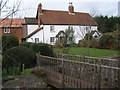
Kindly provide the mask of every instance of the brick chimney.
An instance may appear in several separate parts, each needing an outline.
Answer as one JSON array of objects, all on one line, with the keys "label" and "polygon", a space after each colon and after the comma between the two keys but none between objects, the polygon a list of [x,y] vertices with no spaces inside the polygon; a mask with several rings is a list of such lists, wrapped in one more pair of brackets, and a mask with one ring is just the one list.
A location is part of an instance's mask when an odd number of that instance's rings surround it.
[{"label": "brick chimney", "polygon": [[68,11],[69,9],[69,13],[74,13],[74,5],[73,7],[72,2],[69,3]]},{"label": "brick chimney", "polygon": [[41,2],[38,6],[38,28],[39,28],[41,24],[41,20],[40,20],[42,13],[42,5]]}]

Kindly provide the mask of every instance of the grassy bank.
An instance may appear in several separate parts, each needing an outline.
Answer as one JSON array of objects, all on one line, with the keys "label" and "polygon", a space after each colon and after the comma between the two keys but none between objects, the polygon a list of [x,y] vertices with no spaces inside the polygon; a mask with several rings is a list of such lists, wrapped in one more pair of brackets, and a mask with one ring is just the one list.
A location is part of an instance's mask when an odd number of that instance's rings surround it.
[{"label": "grassy bank", "polygon": [[113,56],[118,54],[118,51],[113,50],[101,49],[91,48],[77,47],[72,47],[70,48],[56,48],[53,50],[57,53],[61,53],[73,55],[78,55],[85,56],[96,57],[100,57]]}]

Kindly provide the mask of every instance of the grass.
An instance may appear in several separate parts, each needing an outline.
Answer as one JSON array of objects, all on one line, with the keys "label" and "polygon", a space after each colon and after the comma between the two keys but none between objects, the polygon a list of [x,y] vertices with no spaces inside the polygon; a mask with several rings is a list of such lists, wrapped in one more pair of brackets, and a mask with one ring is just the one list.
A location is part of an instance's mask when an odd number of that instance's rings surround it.
[{"label": "grass", "polygon": [[69,48],[57,48],[53,50],[57,53],[60,53],[74,55],[88,56],[93,57],[106,57],[110,56],[110,57],[118,54],[118,53],[117,49],[116,51],[114,50],[100,49],[92,48],[78,47],[73,47]]}]

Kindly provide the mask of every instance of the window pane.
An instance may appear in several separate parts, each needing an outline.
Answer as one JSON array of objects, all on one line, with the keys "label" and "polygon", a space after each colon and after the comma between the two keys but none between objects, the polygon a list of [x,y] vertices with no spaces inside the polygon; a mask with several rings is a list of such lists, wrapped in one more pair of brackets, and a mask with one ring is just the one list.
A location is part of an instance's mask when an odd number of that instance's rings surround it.
[{"label": "window pane", "polygon": [[4,28],[4,33],[10,33],[10,28]]},{"label": "window pane", "polygon": [[39,42],[39,38],[35,38],[35,43],[38,43]]},{"label": "window pane", "polygon": [[69,31],[70,30],[73,30],[73,27],[72,26],[68,26]]},{"label": "window pane", "polygon": [[54,26],[50,26],[50,31],[54,31]]},{"label": "window pane", "polygon": [[50,37],[50,42],[54,42],[54,37]]}]

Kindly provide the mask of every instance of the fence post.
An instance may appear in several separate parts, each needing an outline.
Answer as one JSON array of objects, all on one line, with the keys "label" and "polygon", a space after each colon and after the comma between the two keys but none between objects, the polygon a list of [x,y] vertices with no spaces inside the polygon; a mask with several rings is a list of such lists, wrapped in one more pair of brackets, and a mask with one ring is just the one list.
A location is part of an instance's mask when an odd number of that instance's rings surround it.
[{"label": "fence post", "polygon": [[96,77],[97,82],[97,86],[98,90],[100,90],[101,85],[100,87],[101,77],[101,60],[100,58],[97,62],[97,79]]},{"label": "fence post", "polygon": [[120,88],[120,72],[119,67],[120,69],[120,24],[117,24],[118,34],[118,88]]},{"label": "fence post", "polygon": [[65,88],[64,81],[64,58],[62,56],[62,88],[64,89]]},{"label": "fence post", "polygon": [[120,90],[120,55],[118,58],[118,87]]}]

